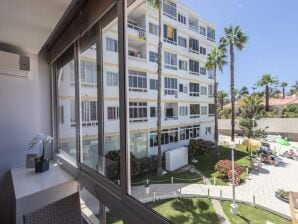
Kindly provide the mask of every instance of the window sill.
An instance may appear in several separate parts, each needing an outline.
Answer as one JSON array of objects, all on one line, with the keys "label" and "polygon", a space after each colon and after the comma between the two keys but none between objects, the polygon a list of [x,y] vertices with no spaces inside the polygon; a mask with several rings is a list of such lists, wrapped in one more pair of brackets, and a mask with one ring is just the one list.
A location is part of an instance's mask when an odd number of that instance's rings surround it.
[{"label": "window sill", "polygon": [[53,157],[54,161],[55,161],[73,176],[76,177],[78,177],[78,166],[76,161],[75,161],[68,155],[65,153],[61,152],[59,153],[55,153]]}]

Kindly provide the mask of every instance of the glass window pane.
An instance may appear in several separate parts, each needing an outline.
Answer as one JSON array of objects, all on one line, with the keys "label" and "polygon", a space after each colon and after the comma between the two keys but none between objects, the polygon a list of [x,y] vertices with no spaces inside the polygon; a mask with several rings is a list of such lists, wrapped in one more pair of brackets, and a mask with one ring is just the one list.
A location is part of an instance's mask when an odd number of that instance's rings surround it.
[{"label": "glass window pane", "polygon": [[59,131],[58,142],[58,148],[60,152],[64,152],[70,155],[76,162],[76,126],[77,118],[76,114],[75,97],[74,61],[74,56],[73,58],[74,50],[71,46],[57,61],[57,80],[56,78],[57,85],[58,107],[63,108],[58,115],[59,116],[58,121],[59,121],[58,126]]}]

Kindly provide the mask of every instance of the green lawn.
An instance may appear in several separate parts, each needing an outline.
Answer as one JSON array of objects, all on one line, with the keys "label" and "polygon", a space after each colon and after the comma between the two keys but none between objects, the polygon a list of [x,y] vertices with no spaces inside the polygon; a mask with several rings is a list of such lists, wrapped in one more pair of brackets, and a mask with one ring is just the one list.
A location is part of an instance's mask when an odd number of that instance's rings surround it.
[{"label": "green lawn", "polygon": [[[198,223],[203,224],[207,223],[216,224],[220,223],[218,218],[214,210],[210,200],[206,198],[191,198],[182,200],[176,199],[171,199],[159,201],[155,203],[150,203],[146,205],[150,207],[160,214],[168,219],[172,222],[178,224],[196,224]],[[222,201],[221,204],[225,213],[232,224],[264,224],[268,221],[275,224],[290,224],[291,222],[274,214],[258,208],[253,208],[252,206],[238,203],[240,215],[239,216],[235,216],[231,214],[230,207],[231,202],[227,201]],[[124,223],[110,214],[107,214],[107,224],[121,224]]]},{"label": "green lawn", "polygon": [[[151,180],[153,181],[149,183],[155,184],[153,183],[171,183],[171,178],[173,175],[174,179],[174,184],[175,183],[202,183],[202,179],[199,175],[195,173],[191,173],[190,171],[185,171],[181,172],[169,172],[165,174],[161,177],[156,176],[156,172],[150,172],[142,175],[138,177],[134,177],[132,178],[132,182],[133,186],[142,185],[144,185],[145,184],[147,179]],[[175,179],[175,178],[179,178],[177,179]],[[179,180],[182,179],[184,180]]]},{"label": "green lawn", "polygon": [[[202,173],[205,177],[209,178],[213,185],[213,180],[215,176],[217,185],[227,185],[226,181],[222,180],[223,179],[218,178],[218,174],[214,169],[214,167],[218,160],[223,160],[227,159],[231,160],[231,149],[227,147],[221,146],[219,146],[219,153],[217,161],[216,159],[215,161],[213,153],[212,151],[204,154],[197,157],[198,162],[199,163],[195,164],[198,170],[202,172]],[[235,151],[235,161],[240,165],[244,167],[245,167],[249,166],[250,160],[249,154],[246,150],[246,147],[242,145],[237,145],[237,149]],[[244,174],[240,177],[243,179],[245,178],[245,174]]]},{"label": "green lawn", "polygon": [[210,200],[206,199],[193,198],[191,199],[181,199],[183,200],[176,199],[172,199],[156,202],[158,203],[153,203],[147,204],[157,212],[171,221],[175,223],[192,224],[198,223],[202,224],[209,223],[216,224],[220,222],[214,210]]},{"label": "green lawn", "polygon": [[291,222],[274,214],[258,208],[255,208],[249,205],[238,203],[239,212],[240,214],[239,216],[235,216],[231,214],[230,208],[231,202],[227,201],[222,201],[221,204],[225,213],[229,219],[232,224],[264,224],[268,221],[275,224],[290,224]]},{"label": "green lawn", "polygon": [[[205,224],[220,224],[219,220],[214,210],[210,200],[205,198],[201,199],[197,198],[193,198],[191,199],[172,199],[159,201],[155,203],[150,203],[146,205],[150,207],[160,214],[168,219],[174,223],[181,224],[198,224],[196,223]],[[107,224],[122,224],[122,221],[109,214],[107,216]]]}]

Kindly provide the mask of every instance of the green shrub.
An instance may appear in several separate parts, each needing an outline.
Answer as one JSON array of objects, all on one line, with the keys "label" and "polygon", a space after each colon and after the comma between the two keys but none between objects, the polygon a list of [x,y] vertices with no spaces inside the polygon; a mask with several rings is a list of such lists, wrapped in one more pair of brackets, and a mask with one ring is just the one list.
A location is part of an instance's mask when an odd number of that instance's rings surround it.
[{"label": "green shrub", "polygon": [[[139,175],[143,173],[154,171],[157,169],[157,156],[145,157],[146,158],[137,159],[131,152],[130,156],[131,166],[130,168],[132,177]],[[107,153],[106,158],[107,158],[106,163],[106,176],[110,179],[112,180],[116,180],[120,178],[120,152],[119,150],[117,151],[111,151]]]},{"label": "green shrub", "polygon": [[[116,151],[111,151],[107,153],[106,158],[107,158],[106,163],[106,175],[109,179],[114,180],[120,179],[120,150]],[[140,174],[141,169],[141,165],[139,160],[131,153],[130,156],[131,168],[130,166],[132,176],[136,176],[136,175]]]},{"label": "green shrub", "polygon": [[206,141],[202,139],[192,139],[189,141],[188,150],[188,156],[190,161],[199,155],[203,154],[204,153],[212,150],[214,146],[214,143],[209,141]]}]

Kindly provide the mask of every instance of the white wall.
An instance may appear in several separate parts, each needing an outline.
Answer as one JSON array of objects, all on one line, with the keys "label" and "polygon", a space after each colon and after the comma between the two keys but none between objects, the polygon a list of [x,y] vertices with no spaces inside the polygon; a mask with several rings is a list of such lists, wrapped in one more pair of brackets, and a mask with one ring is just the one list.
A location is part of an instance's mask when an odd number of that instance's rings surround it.
[{"label": "white wall", "polygon": [[44,54],[36,55],[29,54],[31,70],[29,78],[21,78],[3,75],[0,75],[0,103],[1,107],[0,116],[0,212],[0,223],[11,223],[8,221],[10,210],[10,202],[8,198],[9,169],[25,165],[25,156],[27,152],[27,145],[30,140],[36,133],[43,132],[49,135],[51,130],[50,108],[50,74],[48,65]]}]

